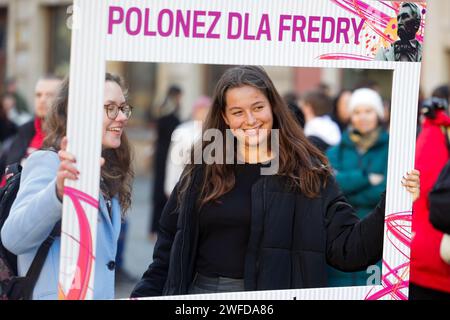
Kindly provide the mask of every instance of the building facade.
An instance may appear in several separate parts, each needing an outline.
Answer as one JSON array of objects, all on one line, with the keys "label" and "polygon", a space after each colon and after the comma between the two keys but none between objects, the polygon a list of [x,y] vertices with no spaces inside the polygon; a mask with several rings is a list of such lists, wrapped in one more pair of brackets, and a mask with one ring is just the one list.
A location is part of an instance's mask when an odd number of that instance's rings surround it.
[{"label": "building facade", "polygon": [[421,85],[423,93],[427,96],[431,94],[433,89],[440,85],[449,83],[450,77],[450,18],[450,1],[436,0],[430,0],[426,2],[428,7],[427,14],[427,22],[425,34],[425,40],[421,74]]},{"label": "building facade", "polygon": [[[15,76],[20,90],[31,104],[36,80],[42,75],[52,73],[64,76],[69,73],[70,49],[70,33],[71,8],[72,0],[0,0],[0,79]],[[190,113],[190,107],[197,96],[212,93],[214,84],[226,66],[151,64],[110,63],[108,69],[124,75],[130,87],[136,91],[132,98],[139,114],[152,113],[153,109],[161,102],[169,84],[179,84],[184,90],[182,118],[187,118]],[[425,95],[430,94],[433,88],[449,81],[450,47],[450,1],[429,1],[422,76],[422,88]],[[383,86],[387,86],[391,83],[376,71],[362,70],[342,70],[306,68],[285,68],[269,67],[268,71],[281,93],[294,92],[302,93],[315,87],[320,83],[328,84],[332,93],[336,93],[343,88],[350,88],[356,85],[360,79],[369,78]],[[4,82],[0,81],[0,93]],[[136,124],[143,123],[138,120]]]}]

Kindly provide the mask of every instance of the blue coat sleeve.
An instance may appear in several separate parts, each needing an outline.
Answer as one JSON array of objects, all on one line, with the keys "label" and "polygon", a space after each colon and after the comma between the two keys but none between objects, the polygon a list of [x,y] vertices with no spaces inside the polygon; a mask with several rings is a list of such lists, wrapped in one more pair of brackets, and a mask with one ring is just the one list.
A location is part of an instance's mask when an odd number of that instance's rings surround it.
[{"label": "blue coat sleeve", "polygon": [[36,248],[48,237],[54,226],[61,219],[62,209],[62,205],[56,194],[56,175],[59,164],[59,159],[56,153],[49,151],[35,151],[26,161],[21,176],[21,180],[19,190],[16,198],[11,208],[10,213],[1,231],[1,236],[3,244],[8,250],[17,255],[23,254],[31,250]]}]

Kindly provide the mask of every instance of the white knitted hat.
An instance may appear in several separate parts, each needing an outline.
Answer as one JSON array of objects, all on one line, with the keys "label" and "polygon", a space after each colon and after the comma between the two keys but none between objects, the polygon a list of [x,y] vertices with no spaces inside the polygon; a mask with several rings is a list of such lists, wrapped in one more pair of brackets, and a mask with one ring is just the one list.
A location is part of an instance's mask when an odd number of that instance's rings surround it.
[{"label": "white knitted hat", "polygon": [[382,99],[380,95],[374,90],[367,88],[362,88],[354,91],[350,99],[348,107],[350,115],[358,105],[362,105],[369,106],[373,107],[380,119],[383,120],[384,118],[384,107]]}]

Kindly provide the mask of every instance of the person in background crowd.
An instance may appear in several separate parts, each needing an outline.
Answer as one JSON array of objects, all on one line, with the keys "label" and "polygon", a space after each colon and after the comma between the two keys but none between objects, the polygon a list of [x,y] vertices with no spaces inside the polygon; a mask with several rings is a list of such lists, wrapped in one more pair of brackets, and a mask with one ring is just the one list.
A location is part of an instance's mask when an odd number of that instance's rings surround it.
[{"label": "person in background crowd", "polygon": [[32,117],[29,113],[24,111],[20,112],[18,110],[16,103],[16,99],[14,95],[10,93],[7,93],[2,96],[1,102],[6,113],[8,118],[17,126],[20,126],[29,121]]},{"label": "person in background crowd", "polygon": [[[425,101],[426,101],[422,88],[419,89],[419,94],[417,114],[417,124],[416,135],[418,138],[420,131],[421,133],[422,126],[426,118],[423,112],[423,106]],[[447,101],[447,106],[449,103],[449,86],[445,84],[440,86],[439,86],[433,90],[431,97],[445,99],[443,100]],[[426,100],[430,102],[430,99]]]},{"label": "person in background crowd", "polygon": [[189,152],[192,147],[198,140],[202,138],[202,127],[204,122],[211,107],[212,102],[210,97],[205,96],[201,96],[194,102],[191,120],[181,124],[176,128],[172,134],[172,136],[167,159],[165,183],[164,188],[167,197],[168,199],[180,177],[185,165],[189,160]]},{"label": "person in background crowd", "polygon": [[[16,124],[11,121],[8,117],[7,112],[8,114],[8,106],[3,103],[0,106],[0,181],[2,177],[5,170],[6,153],[10,146],[12,142],[14,136],[17,132],[17,128]],[[3,183],[0,183],[0,187],[1,187]],[[0,101],[5,101],[2,98]]]},{"label": "person in background crowd", "polygon": [[157,138],[155,154],[154,177],[153,194],[152,198],[153,202],[152,215],[149,228],[149,237],[151,241],[155,241],[158,229],[159,221],[160,217],[168,198],[167,197],[164,190],[166,167],[167,157],[171,140],[172,133],[180,123],[177,113],[180,108],[180,104],[182,96],[182,92],[181,88],[173,84],[168,90],[167,94],[163,103],[160,108],[160,117],[157,123]]},{"label": "person in background crowd", "polygon": [[352,94],[351,90],[344,89],[340,91],[333,101],[333,107],[331,115],[331,119],[337,124],[342,134],[346,129],[350,120],[350,116],[348,110],[348,105],[350,98]]},{"label": "person in background crowd", "polygon": [[292,92],[285,94],[283,97],[283,99],[286,103],[288,107],[291,111],[293,113],[294,117],[301,127],[303,129],[304,129],[305,123],[305,117],[298,104],[298,99],[299,101],[297,94],[293,92]]},{"label": "person in background crowd", "polygon": [[[389,138],[382,125],[384,117],[384,111],[382,99],[376,91],[367,88],[354,91],[349,102],[350,126],[347,131],[343,134],[341,143],[337,146],[330,148],[327,153],[328,158],[335,173],[336,180],[349,202],[356,210],[359,218],[362,219],[369,214],[377,204],[382,193],[386,187]],[[366,272],[352,273],[343,273],[330,268],[330,282],[331,286],[366,285],[367,276]]]},{"label": "person in background crowd", "polygon": [[434,89],[431,96],[434,97],[444,99],[448,102],[449,102],[450,93],[449,86],[445,84],[446,85],[442,85]]},{"label": "person in background crowd", "polygon": [[[41,148],[45,135],[43,124],[48,111],[53,100],[57,94],[61,84],[61,79],[52,75],[41,77],[37,82],[35,88],[35,97],[34,102],[35,118],[24,124],[18,128],[18,133],[12,141],[9,148],[5,150],[3,163],[7,166],[11,164],[18,163],[23,164],[24,160],[33,152]],[[5,182],[3,177],[2,186]],[[1,173],[3,176],[4,172]]]},{"label": "person in background crowd", "polygon": [[17,88],[17,82],[15,78],[11,77],[6,80],[5,85],[6,89],[6,93],[11,94],[14,96],[16,103],[17,112],[19,113],[23,113],[28,114],[30,111],[29,107],[25,99],[20,93]]},{"label": "person in background crowd", "polygon": [[[152,263],[132,292],[131,297],[189,294],[324,287],[327,286],[327,264],[349,271],[362,270],[381,258],[383,245],[384,213],[384,196],[370,215],[361,221],[339,190],[325,156],[308,141],[264,69],[254,66],[239,66],[227,70],[218,81],[214,93],[212,108],[204,126],[205,130],[221,131],[223,137],[232,136],[232,142],[214,141],[224,158],[211,164],[208,157],[202,164],[188,164],[170,197],[162,215]],[[413,172],[402,183],[415,199],[418,193],[419,180],[418,172]],[[190,152],[193,160],[197,146],[203,151],[211,146],[209,141],[202,141]],[[264,172],[263,169],[273,162],[280,164],[273,172]],[[278,142],[272,140],[272,134],[278,134]],[[233,159],[232,163],[225,163],[224,159]]]},{"label": "person in background crowd", "polygon": [[416,144],[415,166],[421,173],[421,180],[420,197],[413,206],[412,227],[413,235],[411,245],[411,265],[409,295],[410,300],[450,299],[450,265],[443,260],[440,254],[440,248],[444,235],[441,231],[435,229],[430,222],[430,207],[429,194],[437,180],[439,175],[449,159],[450,127],[450,118],[448,114],[448,89],[446,94],[440,96],[441,98],[433,97],[424,101],[421,108],[424,120]]},{"label": "person in background crowd", "polygon": [[384,114],[384,118],[382,124],[385,130],[389,133],[390,129],[391,115],[391,103],[389,100],[385,99],[383,99]]},{"label": "person in background crowd", "polygon": [[305,117],[305,122],[304,133],[312,143],[322,151],[324,152],[331,146],[337,145],[341,139],[341,134],[339,128],[336,123],[331,120],[330,114],[332,110],[331,100],[324,93],[317,91],[312,91],[303,96],[300,102],[301,109]]},{"label": "person in background crowd", "polygon": [[325,95],[329,98],[331,97],[331,89],[329,85],[325,83],[322,82],[317,85],[317,89],[316,90],[321,93]]},{"label": "person in background crowd", "polygon": [[[65,179],[77,180],[80,173],[76,166],[76,156],[66,151],[67,143],[66,132],[69,82],[65,80],[56,100],[52,107],[46,122],[47,135],[43,144],[44,149],[34,152],[26,161],[22,172],[20,187],[7,219],[1,231],[2,243],[8,250],[18,256],[18,271],[21,276],[25,275],[41,243],[48,237],[52,230],[61,220]],[[103,162],[100,175],[99,218],[96,242],[95,273],[93,292],[94,299],[114,299],[114,289],[115,259],[121,221],[131,204],[131,189],[133,176],[130,147],[124,131],[132,110],[126,101],[122,81],[119,77],[107,73],[105,77],[103,126],[102,131],[102,158],[99,165]],[[51,246],[43,267],[33,292],[32,298],[37,300],[58,299],[58,272],[59,268],[61,239],[57,237]]]},{"label": "person in background crowd", "polygon": [[9,108],[10,106],[6,103],[5,102],[5,97],[9,96],[8,95],[4,95],[1,99],[2,103],[0,106],[0,147],[5,140],[14,135],[17,131],[17,127],[15,123],[11,121],[8,117]]}]

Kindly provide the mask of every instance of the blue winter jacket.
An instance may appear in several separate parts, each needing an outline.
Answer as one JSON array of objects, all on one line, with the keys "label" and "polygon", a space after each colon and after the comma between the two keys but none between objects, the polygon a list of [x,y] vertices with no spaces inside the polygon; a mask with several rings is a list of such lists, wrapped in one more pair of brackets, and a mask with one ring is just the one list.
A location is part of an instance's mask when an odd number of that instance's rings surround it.
[{"label": "blue winter jacket", "polygon": [[[366,153],[362,154],[359,153],[354,142],[350,140],[349,132],[344,133],[340,144],[327,150],[327,155],[332,166],[336,173],[336,180],[341,189],[351,205],[356,209],[360,218],[362,218],[376,206],[382,193],[386,188],[386,184],[388,160],[388,153],[389,137],[387,131],[381,131],[378,139],[372,147],[368,149]],[[383,181],[378,185],[371,185],[368,177],[370,173],[380,174],[384,176]]]},{"label": "blue winter jacket", "polygon": [[[56,195],[56,174],[60,162],[56,153],[51,151],[36,151],[26,160],[21,177],[20,188],[11,209],[10,214],[1,231],[1,238],[4,245],[7,249],[18,256],[18,275],[25,275],[40,245],[49,235],[55,224],[62,218],[62,205]],[[94,299],[114,299],[114,265],[121,222],[121,209],[117,198],[112,199],[112,219],[109,216],[104,198],[100,195],[97,231],[96,250],[94,280]],[[33,299],[57,299],[60,253],[60,237],[57,237],[51,248],[33,292]]]}]

